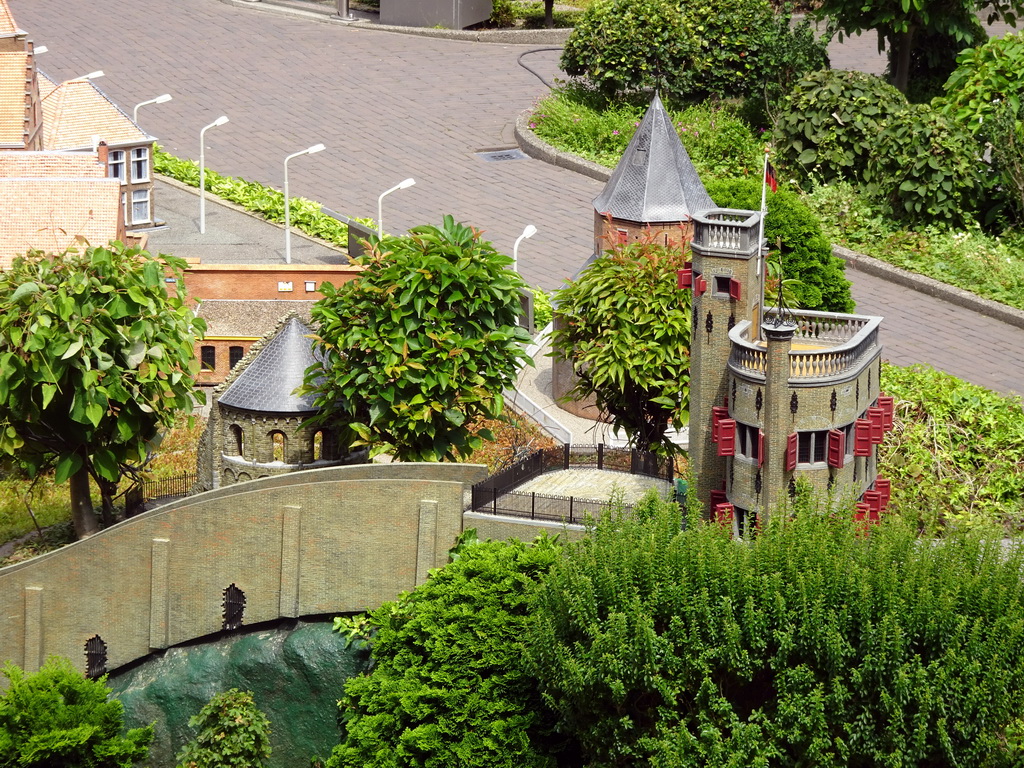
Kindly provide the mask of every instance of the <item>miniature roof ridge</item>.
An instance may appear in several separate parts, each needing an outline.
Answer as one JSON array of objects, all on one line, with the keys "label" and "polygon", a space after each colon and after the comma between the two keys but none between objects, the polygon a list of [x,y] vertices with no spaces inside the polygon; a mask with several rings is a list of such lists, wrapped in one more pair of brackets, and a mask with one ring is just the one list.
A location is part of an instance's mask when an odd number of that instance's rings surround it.
[{"label": "miniature roof ridge", "polygon": [[10,10],[7,0],[0,0],[0,36],[13,36],[26,33],[17,26]]},{"label": "miniature roof ridge", "polygon": [[313,331],[293,313],[289,312],[283,325],[261,348],[218,398],[219,404],[244,410],[272,413],[312,413],[318,410],[314,403],[316,395],[295,396],[294,391],[303,384],[306,370],[317,361],[309,335]]},{"label": "miniature roof ridge", "polygon": [[[155,137],[142,130],[103,90],[90,80],[78,78],[57,84],[47,92],[45,86],[40,88],[44,114],[44,142],[48,148],[71,150],[92,148],[94,135],[111,146],[156,141]],[[44,77],[52,82],[44,73],[38,72]],[[98,107],[101,112],[93,113]]]},{"label": "miniature roof ridge", "polygon": [[687,153],[658,94],[656,92],[647,111],[603,191],[592,203],[601,215],[610,214],[613,218],[642,223],[687,221],[696,213],[715,207]]}]

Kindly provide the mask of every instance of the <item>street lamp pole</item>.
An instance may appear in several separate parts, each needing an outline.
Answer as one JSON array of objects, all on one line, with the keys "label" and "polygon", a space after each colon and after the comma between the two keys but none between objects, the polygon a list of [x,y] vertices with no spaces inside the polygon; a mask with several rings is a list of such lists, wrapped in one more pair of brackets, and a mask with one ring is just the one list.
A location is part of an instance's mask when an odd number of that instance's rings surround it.
[{"label": "street lamp pole", "polygon": [[221,126],[229,122],[229,117],[222,115],[213,122],[201,129],[200,136],[200,181],[199,185],[200,189],[200,233],[205,235],[205,132],[211,128]]},{"label": "street lamp pole", "polygon": [[287,156],[284,161],[284,199],[285,221],[285,263],[291,264],[290,229],[290,204],[288,174],[288,162],[292,159],[302,155],[313,154],[324,150],[325,146],[322,142],[305,149]]},{"label": "street lamp pole", "polygon": [[162,104],[171,101],[173,97],[169,94],[163,94],[152,99],[141,102],[134,107],[133,114],[133,120],[137,125],[138,119],[138,112],[141,107],[154,104]]},{"label": "street lamp pole", "polygon": [[518,250],[521,242],[525,239],[530,238],[537,233],[537,228],[531,224],[527,224],[521,235],[515,240],[513,248],[513,256],[512,271],[518,272]]},{"label": "street lamp pole", "polygon": [[384,197],[396,191],[406,189],[416,184],[414,178],[407,178],[398,184],[382,193],[378,199],[378,215],[377,219],[378,227],[378,234],[381,239],[384,237],[384,232],[382,215],[382,205]]}]

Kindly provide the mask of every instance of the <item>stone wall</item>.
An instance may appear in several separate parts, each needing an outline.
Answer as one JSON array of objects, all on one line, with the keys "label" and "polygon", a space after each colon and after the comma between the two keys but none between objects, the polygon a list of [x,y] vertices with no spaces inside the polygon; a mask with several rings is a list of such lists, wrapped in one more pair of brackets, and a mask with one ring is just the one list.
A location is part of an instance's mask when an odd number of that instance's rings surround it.
[{"label": "stone wall", "polygon": [[65,655],[85,670],[85,641],[98,634],[107,646],[107,668],[112,670],[156,651],[222,630],[224,590],[233,584],[245,594],[244,624],[252,624],[281,618],[364,611],[422,582],[431,568],[442,566],[463,525],[463,492],[487,474],[481,465],[398,463],[327,468],[274,477],[205,493],[140,515],[66,548],[0,570],[0,660],[9,660],[33,672],[49,654]]}]

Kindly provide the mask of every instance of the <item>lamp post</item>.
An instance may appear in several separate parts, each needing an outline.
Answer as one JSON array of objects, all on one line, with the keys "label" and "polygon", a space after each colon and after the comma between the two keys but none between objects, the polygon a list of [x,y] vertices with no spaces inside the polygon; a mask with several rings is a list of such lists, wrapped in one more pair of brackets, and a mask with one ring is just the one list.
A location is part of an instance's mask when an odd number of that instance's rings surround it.
[{"label": "lamp post", "polygon": [[163,94],[152,99],[141,102],[134,107],[133,114],[133,122],[137,123],[138,117],[138,111],[141,107],[154,104],[162,104],[171,101],[173,97],[169,94]]},{"label": "lamp post", "polygon": [[79,77],[72,78],[72,80],[91,80],[105,76],[103,70],[98,70]]},{"label": "lamp post", "polygon": [[44,45],[39,46],[34,46],[32,51],[34,55],[40,55],[45,53],[48,51],[48,47]]},{"label": "lamp post", "polygon": [[211,128],[221,126],[229,122],[229,117],[222,115],[213,122],[201,129],[200,136],[200,159],[199,163],[200,167],[200,233],[205,235],[205,139],[204,141],[205,132]]},{"label": "lamp post", "polygon": [[382,193],[378,199],[378,215],[377,219],[378,227],[378,234],[380,238],[384,238],[384,233],[382,215],[382,204],[384,197],[396,191],[406,189],[416,184],[414,178],[407,178],[398,184]]},{"label": "lamp post", "polygon": [[531,224],[527,224],[520,236],[515,240],[513,248],[513,256],[512,271],[517,272],[518,258],[518,250],[521,242],[525,239],[530,238],[537,233],[537,228]]},{"label": "lamp post", "polygon": [[284,161],[284,199],[285,221],[285,263],[291,264],[290,233],[290,203],[288,177],[288,162],[292,159],[302,155],[313,154],[324,150],[326,146],[322,143],[318,143],[306,149],[287,156]]}]

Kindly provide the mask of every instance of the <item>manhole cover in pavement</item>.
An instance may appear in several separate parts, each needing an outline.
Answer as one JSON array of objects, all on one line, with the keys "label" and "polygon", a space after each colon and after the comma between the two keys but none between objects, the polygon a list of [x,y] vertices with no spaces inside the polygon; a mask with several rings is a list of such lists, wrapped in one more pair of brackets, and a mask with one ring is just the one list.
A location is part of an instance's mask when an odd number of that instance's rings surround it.
[{"label": "manhole cover in pavement", "polygon": [[493,162],[513,160],[527,159],[527,155],[517,148],[510,149],[478,152],[476,154],[487,162]]}]

